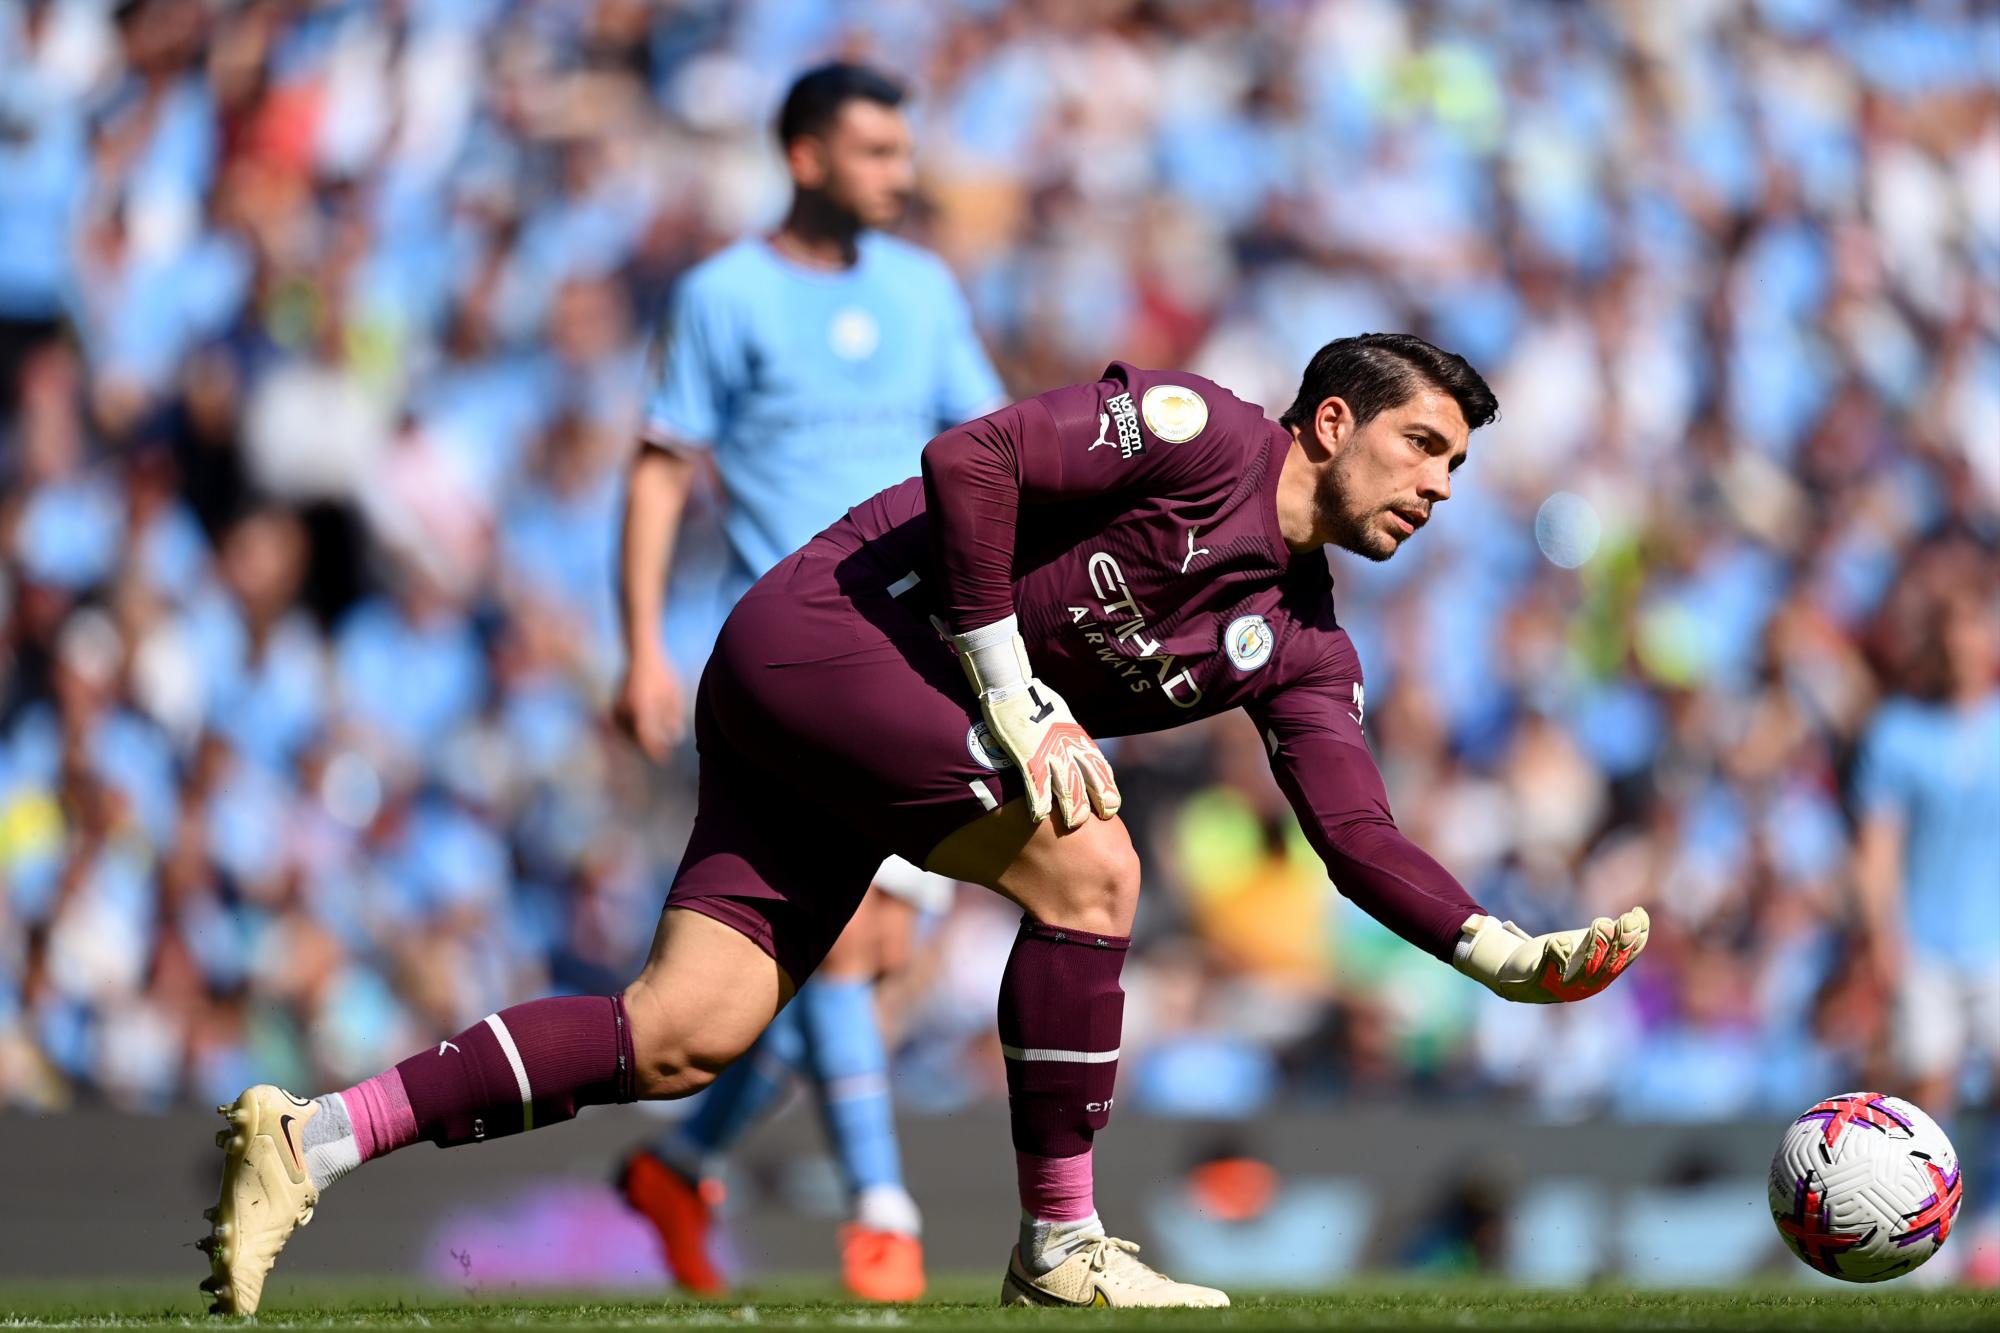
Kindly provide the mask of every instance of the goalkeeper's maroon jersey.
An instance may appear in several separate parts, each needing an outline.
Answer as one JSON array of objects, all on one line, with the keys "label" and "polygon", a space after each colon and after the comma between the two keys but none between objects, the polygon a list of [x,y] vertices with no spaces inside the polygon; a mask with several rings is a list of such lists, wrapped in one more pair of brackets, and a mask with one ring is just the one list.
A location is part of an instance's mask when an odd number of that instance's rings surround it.
[{"label": "goalkeeper's maroon jersey", "polygon": [[1099,382],[1053,390],[949,431],[926,447],[923,475],[865,501],[816,541],[843,552],[843,584],[874,583],[953,630],[964,631],[1015,613],[1037,676],[1064,696],[1081,725],[1097,737],[1156,731],[1241,706],[1263,736],[1278,781],[1341,890],[1410,941],[1448,958],[1465,917],[1480,910],[1448,872],[1399,834],[1362,732],[1363,677],[1353,646],[1335,618],[1331,576],[1322,552],[1290,553],[1277,527],[1276,488],[1291,438],[1286,430],[1208,379],[1114,363]]}]

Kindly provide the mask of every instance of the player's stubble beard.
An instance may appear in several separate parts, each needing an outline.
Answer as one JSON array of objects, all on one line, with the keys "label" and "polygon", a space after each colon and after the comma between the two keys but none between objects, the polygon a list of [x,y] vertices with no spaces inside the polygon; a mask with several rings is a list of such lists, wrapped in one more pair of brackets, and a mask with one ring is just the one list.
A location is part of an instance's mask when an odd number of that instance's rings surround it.
[{"label": "player's stubble beard", "polygon": [[851,255],[860,235],[869,228],[867,220],[843,198],[829,190],[797,190],[786,224],[787,229],[808,240],[835,243]]},{"label": "player's stubble beard", "polygon": [[1319,491],[1317,504],[1321,517],[1321,530],[1329,534],[1329,543],[1378,563],[1388,561],[1400,548],[1400,543],[1383,529],[1381,518],[1392,507],[1388,503],[1362,508],[1352,499],[1358,489],[1354,479],[1356,450],[1344,449],[1335,455]]}]

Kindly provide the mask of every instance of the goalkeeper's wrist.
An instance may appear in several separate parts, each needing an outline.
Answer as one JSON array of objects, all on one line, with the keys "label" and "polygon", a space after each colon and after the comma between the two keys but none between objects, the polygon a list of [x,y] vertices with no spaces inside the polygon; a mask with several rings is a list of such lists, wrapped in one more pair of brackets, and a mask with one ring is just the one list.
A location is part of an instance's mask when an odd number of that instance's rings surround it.
[{"label": "goalkeeper's wrist", "polygon": [[998,621],[951,637],[975,691],[983,698],[1002,699],[1025,690],[1033,676],[1018,629],[1018,616],[1011,614]]},{"label": "goalkeeper's wrist", "polygon": [[1534,939],[1512,923],[1481,913],[1468,917],[1461,927],[1461,936],[1453,951],[1452,964],[1461,973],[1490,984],[1508,977],[1510,961],[1523,943],[1533,944]]},{"label": "goalkeeper's wrist", "polygon": [[1463,972],[1471,958],[1473,947],[1480,929],[1490,919],[1484,914],[1474,914],[1463,923],[1450,960],[1453,967]]}]

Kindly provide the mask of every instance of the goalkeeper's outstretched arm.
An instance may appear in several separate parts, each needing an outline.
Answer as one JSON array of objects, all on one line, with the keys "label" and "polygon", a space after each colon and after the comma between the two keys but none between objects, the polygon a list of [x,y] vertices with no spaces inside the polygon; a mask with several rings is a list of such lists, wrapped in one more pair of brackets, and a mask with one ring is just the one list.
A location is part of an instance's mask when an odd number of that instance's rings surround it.
[{"label": "goalkeeper's outstretched arm", "polygon": [[1645,946],[1649,924],[1643,907],[1574,929],[1533,936],[1487,913],[1446,869],[1404,835],[1393,820],[1380,774],[1362,734],[1359,664],[1343,631],[1336,632],[1325,678],[1288,688],[1249,709],[1265,739],[1274,773],[1339,890],[1395,932],[1508,1000],[1533,1003],[1567,1002],[1593,995],[1615,980]]}]

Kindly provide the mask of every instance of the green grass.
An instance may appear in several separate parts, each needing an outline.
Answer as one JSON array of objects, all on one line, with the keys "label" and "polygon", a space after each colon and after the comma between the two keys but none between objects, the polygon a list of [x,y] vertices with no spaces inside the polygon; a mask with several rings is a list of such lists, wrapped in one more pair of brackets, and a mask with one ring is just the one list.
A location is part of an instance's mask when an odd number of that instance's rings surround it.
[{"label": "green grass", "polygon": [[[937,1300],[906,1308],[865,1307],[837,1300],[823,1283],[783,1282],[720,1305],[632,1298],[523,1296],[493,1291],[460,1292],[362,1283],[278,1283],[256,1325],[284,1329],[507,1329],[512,1330],[736,1328],[1036,1329],[1087,1323],[1092,1329],[1414,1329],[1638,1329],[1943,1329],[2000,1327],[2000,1291],[1762,1287],[1713,1291],[1641,1291],[1616,1286],[1554,1293],[1455,1281],[1421,1285],[1369,1282],[1317,1295],[1238,1295],[1235,1309],[1216,1312],[1004,1311],[994,1307],[988,1281],[958,1280],[937,1283]],[[212,1327],[191,1284],[97,1285],[0,1284],[0,1328],[200,1329]]]}]

